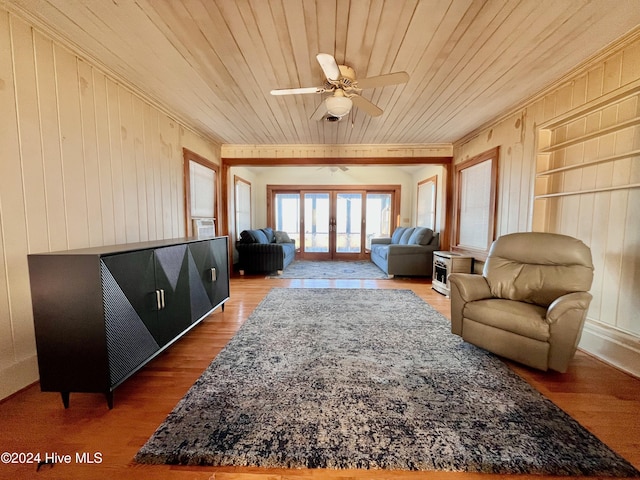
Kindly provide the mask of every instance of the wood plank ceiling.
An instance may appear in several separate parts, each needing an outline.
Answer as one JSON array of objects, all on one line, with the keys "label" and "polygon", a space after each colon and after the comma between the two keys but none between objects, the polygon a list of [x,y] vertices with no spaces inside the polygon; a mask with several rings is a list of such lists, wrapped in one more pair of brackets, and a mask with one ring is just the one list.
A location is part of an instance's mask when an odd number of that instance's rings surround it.
[{"label": "wood plank ceiling", "polygon": [[[579,63],[640,24],[640,0],[386,0],[5,0],[8,8],[24,16],[131,85],[191,127],[222,144],[420,144],[453,142],[556,80]],[[270,96],[270,89],[322,85],[324,76],[315,58],[318,51],[334,55],[338,63],[353,66],[359,78],[406,70],[411,79],[403,85],[365,90],[362,94],[385,111],[374,119],[357,109],[338,123],[309,120],[322,95]]]}]

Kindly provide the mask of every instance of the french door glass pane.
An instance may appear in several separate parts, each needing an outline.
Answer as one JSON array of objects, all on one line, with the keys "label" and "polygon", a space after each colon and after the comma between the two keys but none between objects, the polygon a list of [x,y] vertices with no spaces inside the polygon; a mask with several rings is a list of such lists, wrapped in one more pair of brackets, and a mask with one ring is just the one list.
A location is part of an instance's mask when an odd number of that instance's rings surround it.
[{"label": "french door glass pane", "polygon": [[296,242],[296,248],[300,247],[300,233],[299,229],[300,207],[300,197],[299,193],[277,193],[275,196],[275,229],[286,232],[290,238]]},{"label": "french door glass pane", "polygon": [[304,219],[305,233],[304,252],[320,252],[325,253],[329,252],[329,217],[330,213],[329,202],[329,193],[304,193]]},{"label": "french door glass pane", "polygon": [[371,242],[371,238],[388,237],[391,235],[391,194],[384,193],[367,193],[366,198],[366,248],[370,250]]},{"label": "french door glass pane", "polygon": [[358,193],[337,193],[336,218],[336,253],[360,253],[361,249],[362,202],[362,194]]}]

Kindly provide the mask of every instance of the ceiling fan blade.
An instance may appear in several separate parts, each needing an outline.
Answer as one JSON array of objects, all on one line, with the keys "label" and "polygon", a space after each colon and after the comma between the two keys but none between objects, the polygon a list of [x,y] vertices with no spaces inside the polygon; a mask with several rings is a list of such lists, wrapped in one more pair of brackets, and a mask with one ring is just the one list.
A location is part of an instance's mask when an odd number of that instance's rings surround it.
[{"label": "ceiling fan blade", "polygon": [[355,96],[350,97],[352,101],[355,106],[361,109],[366,113],[372,116],[380,116],[384,111],[368,100],[358,95],[353,95]]},{"label": "ceiling fan blade", "polygon": [[332,55],[323,53],[319,53],[316,57],[327,79],[331,81],[335,81],[339,79],[340,75],[340,70],[337,63],[335,59]]},{"label": "ceiling fan blade", "polygon": [[326,90],[321,87],[301,87],[303,88],[279,89],[271,90],[270,94],[277,96],[281,95],[302,94],[309,94],[322,93]]},{"label": "ceiling fan blade", "polygon": [[357,88],[363,89],[381,87],[405,83],[409,80],[409,75],[405,72],[396,72],[392,73],[378,76],[370,77],[362,79],[358,79],[356,83]]},{"label": "ceiling fan blade", "polygon": [[328,113],[325,101],[323,100],[316,109],[312,115],[311,118],[313,120],[319,121],[323,119],[327,114]]}]

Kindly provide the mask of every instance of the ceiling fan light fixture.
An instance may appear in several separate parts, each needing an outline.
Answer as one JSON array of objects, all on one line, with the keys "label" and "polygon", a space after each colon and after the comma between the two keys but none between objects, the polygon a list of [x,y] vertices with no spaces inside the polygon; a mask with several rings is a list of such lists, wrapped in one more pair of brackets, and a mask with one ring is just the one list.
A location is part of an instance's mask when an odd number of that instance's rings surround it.
[{"label": "ceiling fan light fixture", "polygon": [[325,102],[326,108],[329,115],[340,118],[344,116],[350,112],[353,104],[351,99],[347,97],[341,96],[333,96],[326,99]]}]

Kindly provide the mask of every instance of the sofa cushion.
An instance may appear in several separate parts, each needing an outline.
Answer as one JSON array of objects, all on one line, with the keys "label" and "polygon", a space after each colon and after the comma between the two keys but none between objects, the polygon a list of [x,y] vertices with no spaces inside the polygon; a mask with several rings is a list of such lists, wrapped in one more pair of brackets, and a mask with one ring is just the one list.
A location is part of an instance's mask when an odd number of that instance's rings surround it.
[{"label": "sofa cushion", "polygon": [[406,229],[406,227],[397,227],[392,235],[391,239],[391,243],[398,244],[403,234]]},{"label": "sofa cushion", "polygon": [[403,245],[409,244],[409,240],[415,229],[414,227],[408,227],[410,228],[406,228],[401,237],[398,243],[398,244]]},{"label": "sofa cushion", "polygon": [[276,231],[274,232],[275,238],[275,242],[278,243],[291,243],[291,240],[287,232],[281,231]]},{"label": "sofa cushion", "polygon": [[269,227],[260,229],[265,235],[266,239],[267,239],[267,243],[274,243],[275,241],[275,235],[273,229]]},{"label": "sofa cushion", "polygon": [[413,232],[413,233],[409,239],[408,244],[419,245],[428,245],[433,237],[433,231],[425,227],[416,227]]}]

